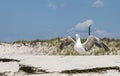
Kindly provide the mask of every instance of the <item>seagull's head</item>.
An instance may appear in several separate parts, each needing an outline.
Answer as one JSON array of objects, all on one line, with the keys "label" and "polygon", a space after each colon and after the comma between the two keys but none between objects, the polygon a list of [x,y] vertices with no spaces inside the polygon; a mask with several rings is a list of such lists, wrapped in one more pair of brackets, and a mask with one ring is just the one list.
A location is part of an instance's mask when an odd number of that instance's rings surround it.
[{"label": "seagull's head", "polygon": [[80,35],[79,34],[75,34],[76,39],[80,38]]}]

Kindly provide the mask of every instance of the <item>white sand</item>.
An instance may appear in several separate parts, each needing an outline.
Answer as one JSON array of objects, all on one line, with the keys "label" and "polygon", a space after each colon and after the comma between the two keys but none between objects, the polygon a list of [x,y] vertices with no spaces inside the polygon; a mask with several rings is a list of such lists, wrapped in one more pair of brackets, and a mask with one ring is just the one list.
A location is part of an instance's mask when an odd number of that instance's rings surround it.
[{"label": "white sand", "polygon": [[19,68],[19,64],[16,62],[0,62],[0,73],[3,73],[8,76],[14,76],[12,75],[16,72],[18,72]]},{"label": "white sand", "polygon": [[[30,66],[40,69],[44,70],[48,72],[52,72],[53,73],[43,74],[39,74],[23,75],[26,76],[69,76],[69,74],[64,74],[58,73],[65,70],[71,70],[76,69],[80,70],[84,69],[88,69],[104,67],[112,67],[116,66],[120,67],[120,56],[118,55],[114,56],[116,55],[106,56],[108,55],[104,56],[42,56],[26,55],[13,55],[11,56],[6,57],[8,56],[4,57],[6,58],[10,57],[9,58],[21,60],[19,64],[26,65],[26,66]],[[70,76],[115,76],[113,75],[117,76],[120,75],[120,73],[116,70],[117,71],[111,70],[113,71],[109,71],[106,73],[101,74],[99,73],[83,73],[73,74]],[[9,68],[13,68],[11,64],[10,65],[5,63],[4,66]],[[19,75],[14,75],[17,76],[22,76],[21,74]],[[17,64],[14,68],[18,67]],[[0,66],[2,65],[1,63]]]},{"label": "white sand", "polygon": [[47,71],[50,72],[60,72],[65,70],[80,69],[80,70],[83,69],[89,69],[99,67],[112,67],[116,66],[120,67],[120,56],[33,56],[29,57],[29,58],[22,61],[19,63],[21,64],[37,67],[41,67],[39,68]]}]

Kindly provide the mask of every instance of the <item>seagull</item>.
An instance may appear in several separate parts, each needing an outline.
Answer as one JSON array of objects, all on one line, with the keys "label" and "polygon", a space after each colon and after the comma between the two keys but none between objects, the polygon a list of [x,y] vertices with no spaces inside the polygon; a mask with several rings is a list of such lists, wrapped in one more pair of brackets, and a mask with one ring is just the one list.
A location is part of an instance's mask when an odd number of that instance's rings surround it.
[{"label": "seagull", "polygon": [[100,48],[102,48],[106,51],[109,51],[110,50],[106,44],[101,41],[98,37],[92,36],[93,35],[88,36],[87,40],[83,43],[81,43],[80,35],[78,34],[75,35],[76,41],[71,37],[69,36],[63,39],[60,40],[62,40],[62,44],[61,42],[60,47],[61,51],[64,47],[65,46],[67,46],[71,44],[72,43],[74,43],[74,50],[75,50],[79,53],[85,53],[91,50],[94,45],[95,45]]}]

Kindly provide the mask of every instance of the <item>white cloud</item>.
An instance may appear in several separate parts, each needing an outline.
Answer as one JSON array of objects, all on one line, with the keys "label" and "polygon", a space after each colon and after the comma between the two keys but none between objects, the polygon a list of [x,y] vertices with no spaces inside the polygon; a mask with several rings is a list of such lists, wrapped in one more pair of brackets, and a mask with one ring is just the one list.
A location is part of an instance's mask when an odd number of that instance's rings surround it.
[{"label": "white cloud", "polygon": [[66,6],[64,4],[60,4],[50,3],[49,2],[48,7],[54,9],[60,8],[64,8]]},{"label": "white cloud", "polygon": [[104,5],[104,4],[101,0],[97,0],[93,3],[92,7],[103,7]]},{"label": "white cloud", "polygon": [[57,7],[55,4],[51,3],[49,3],[48,6],[50,8],[56,9]]},{"label": "white cloud", "polygon": [[[67,30],[67,34],[70,35],[74,36],[74,34],[79,33],[83,36],[85,36],[83,38],[88,36],[88,32],[87,34],[88,30],[87,30],[89,25],[95,25],[93,20],[89,19],[83,22],[81,22],[77,24],[73,27],[72,28]],[[119,38],[120,33],[110,32],[104,30],[98,29],[95,28],[97,27],[91,27],[91,35],[94,35],[100,38],[108,37],[111,38]]]},{"label": "white cloud", "polygon": [[93,20],[87,20],[81,23],[79,23],[75,26],[75,30],[77,30],[77,31],[86,29],[87,27],[94,24]]},{"label": "white cloud", "polygon": [[118,33],[113,33],[102,30],[98,30],[100,29],[97,30],[93,33],[98,37],[103,38],[104,37],[117,38],[118,37]]},{"label": "white cloud", "polygon": [[70,35],[72,35],[75,36],[73,35],[79,32],[82,36],[86,37],[87,34],[88,36],[87,32],[88,26],[93,25],[94,25],[94,24],[93,20],[89,19],[83,22],[81,22],[77,24],[73,27],[72,28],[67,30],[67,33]]}]

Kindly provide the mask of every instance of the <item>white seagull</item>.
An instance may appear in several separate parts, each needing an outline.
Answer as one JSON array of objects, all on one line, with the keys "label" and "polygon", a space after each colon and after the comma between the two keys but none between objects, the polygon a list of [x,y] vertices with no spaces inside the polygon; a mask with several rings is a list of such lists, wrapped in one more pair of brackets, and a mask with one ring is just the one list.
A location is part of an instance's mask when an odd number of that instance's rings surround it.
[{"label": "white seagull", "polygon": [[81,41],[80,36],[81,35],[77,34],[75,35],[76,41],[71,37],[69,36],[63,39],[62,38],[62,42],[60,46],[61,51],[64,47],[65,46],[70,45],[68,44],[74,43],[74,50],[75,50],[79,53],[87,53],[85,52],[90,51],[93,46],[96,45],[97,47],[105,49],[105,51],[109,51],[110,50],[107,45],[103,43],[100,39],[96,37],[91,35],[91,36],[88,37],[86,41],[82,44]]}]

